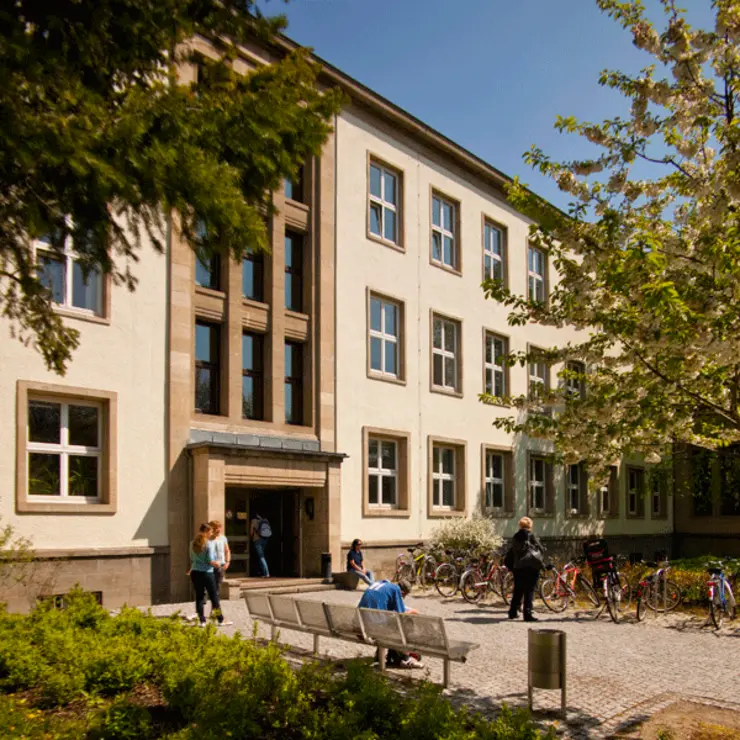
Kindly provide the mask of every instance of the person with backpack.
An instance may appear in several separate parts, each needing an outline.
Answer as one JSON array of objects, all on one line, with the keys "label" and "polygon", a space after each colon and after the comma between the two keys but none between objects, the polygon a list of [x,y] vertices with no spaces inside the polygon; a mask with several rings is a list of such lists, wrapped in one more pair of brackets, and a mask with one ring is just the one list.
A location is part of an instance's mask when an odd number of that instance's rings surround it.
[{"label": "person with backpack", "polygon": [[523,619],[527,622],[534,622],[539,620],[533,614],[534,591],[539,577],[539,573],[543,566],[543,548],[532,531],[533,521],[528,517],[522,517],[519,522],[520,529],[513,537],[504,562],[507,568],[513,572],[514,580],[514,590],[508,614],[510,620],[516,619],[523,600]]},{"label": "person with backpack", "polygon": [[269,571],[265,555],[265,551],[268,540],[272,535],[271,527],[268,520],[256,514],[255,518],[251,521],[250,534],[252,541],[253,547],[257,556],[260,569],[260,576],[264,578],[269,578]]}]

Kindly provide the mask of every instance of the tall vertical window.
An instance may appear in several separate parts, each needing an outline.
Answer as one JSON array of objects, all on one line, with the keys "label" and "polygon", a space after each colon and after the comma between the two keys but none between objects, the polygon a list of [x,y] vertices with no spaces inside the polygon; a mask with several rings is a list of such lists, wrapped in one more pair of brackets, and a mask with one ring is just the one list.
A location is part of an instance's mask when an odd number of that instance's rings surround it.
[{"label": "tall vertical window", "polygon": [[291,179],[287,178],[284,180],[285,198],[294,201],[303,202],[303,172],[301,169],[297,176]]},{"label": "tall vertical window", "polygon": [[101,438],[101,410],[99,405],[76,401],[64,402],[34,399],[28,401],[27,438],[27,491],[29,497],[54,497],[59,500],[96,502],[100,496],[102,443]]},{"label": "tall vertical window", "polygon": [[599,491],[599,496],[600,514],[603,516],[608,516],[611,512],[611,496],[610,485],[608,484],[601,487]]},{"label": "tall vertical window", "polygon": [[643,509],[644,483],[644,470],[637,468],[628,468],[627,503],[627,513],[631,516],[640,516]]},{"label": "tall vertical window", "polygon": [[102,276],[98,268],[86,272],[73,250],[70,237],[65,239],[45,236],[35,242],[37,273],[40,282],[50,291],[52,301],[60,307],[77,310],[84,313],[102,315]]},{"label": "tall vertical window", "polygon": [[566,376],[565,383],[567,395],[572,398],[582,398],[585,394],[585,364],[575,361],[570,361],[566,363]]},{"label": "tall vertical window", "polygon": [[220,407],[220,326],[199,321],[196,323],[195,338],[195,410],[202,413],[213,414],[218,414]]},{"label": "tall vertical window", "polygon": [[264,364],[263,337],[257,334],[249,333],[243,333],[242,338],[242,417],[249,419],[263,419],[264,397],[263,385],[264,379]]},{"label": "tall vertical window", "polygon": [[433,338],[432,347],[433,371],[432,383],[434,387],[449,391],[457,391],[459,387],[459,364],[458,360],[459,348],[459,323],[436,316],[433,319]]},{"label": "tall vertical window", "polygon": [[662,499],[660,487],[660,481],[657,475],[654,473],[650,478],[651,502],[651,516],[658,517],[662,515]]},{"label": "tall vertical window", "polygon": [[436,194],[432,198],[432,262],[455,270],[459,270],[459,258],[456,233],[457,229],[456,220],[456,205]]},{"label": "tall vertical window", "polygon": [[285,399],[285,419],[288,424],[303,424],[303,348],[301,344],[294,342],[285,342],[285,379],[284,383]]},{"label": "tall vertical window", "polygon": [[504,505],[505,458],[503,453],[487,450],[485,454],[485,508],[489,510],[503,510]]},{"label": "tall vertical window", "polygon": [[196,254],[195,277],[195,281],[198,286],[215,290],[220,290],[220,257],[217,255],[212,255],[208,257]]},{"label": "tall vertical window", "polygon": [[506,371],[504,360],[507,353],[507,343],[506,339],[487,332],[485,336],[485,393],[500,398],[506,396],[507,392],[506,383]]},{"label": "tall vertical window", "polygon": [[369,229],[371,234],[383,240],[400,246],[399,219],[399,174],[375,162],[371,162],[370,167],[369,200]]},{"label": "tall vertical window", "polygon": [[484,228],[484,279],[491,279],[503,283],[504,281],[505,262],[504,249],[504,232],[499,228],[486,221]]},{"label": "tall vertical window", "polygon": [[544,513],[546,506],[547,476],[547,463],[544,458],[532,456],[529,461],[530,465],[529,478],[530,510],[535,513]]},{"label": "tall vertical window", "polygon": [[372,295],[370,301],[369,341],[370,345],[370,369],[372,373],[395,378],[400,378],[400,349],[399,345],[400,329],[400,309],[397,303]]},{"label": "tall vertical window", "polygon": [[434,445],[432,460],[432,482],[433,488],[432,501],[434,508],[454,508],[456,504],[455,454],[455,449],[450,447]]},{"label": "tall vertical window", "polygon": [[397,507],[398,503],[398,445],[396,441],[372,437],[368,438],[368,502],[371,507]]},{"label": "tall vertical window", "polygon": [[285,236],[285,308],[298,312],[303,312],[303,292],[302,277],[303,255],[303,240],[301,236],[288,231]]},{"label": "tall vertical window", "polygon": [[546,261],[544,252],[540,249],[530,246],[528,248],[528,296],[529,300],[541,303],[544,303],[546,299]]},{"label": "tall vertical window", "polygon": [[244,256],[242,263],[242,293],[245,298],[260,302],[264,300],[264,262],[262,254],[256,253],[250,253]]},{"label": "tall vertical window", "polygon": [[567,506],[570,513],[575,514],[581,513],[581,496],[585,482],[583,478],[584,473],[582,464],[569,464],[566,470],[566,486]]},{"label": "tall vertical window", "polygon": [[529,398],[533,400],[543,398],[549,387],[549,369],[544,359],[535,353],[530,359],[528,364],[529,368]]}]

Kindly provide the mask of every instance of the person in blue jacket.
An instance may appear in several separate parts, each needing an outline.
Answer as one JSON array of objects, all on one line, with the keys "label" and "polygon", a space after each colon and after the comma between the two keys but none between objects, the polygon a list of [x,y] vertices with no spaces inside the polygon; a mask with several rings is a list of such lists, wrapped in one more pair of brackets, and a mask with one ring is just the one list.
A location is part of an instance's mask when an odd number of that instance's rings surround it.
[{"label": "person in blue jacket", "polygon": [[347,555],[347,571],[354,573],[368,585],[374,584],[374,578],[372,572],[364,567],[364,556],[361,549],[363,543],[358,539],[354,539]]}]

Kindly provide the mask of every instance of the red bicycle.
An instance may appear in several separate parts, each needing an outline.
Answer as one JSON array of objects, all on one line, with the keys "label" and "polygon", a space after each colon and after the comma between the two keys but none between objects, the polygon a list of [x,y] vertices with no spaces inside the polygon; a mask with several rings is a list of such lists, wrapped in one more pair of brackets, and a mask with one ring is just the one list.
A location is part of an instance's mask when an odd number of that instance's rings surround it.
[{"label": "red bicycle", "polygon": [[471,567],[464,573],[460,581],[460,589],[464,599],[470,603],[478,603],[490,593],[495,593],[501,596],[504,601],[508,606],[513,594],[514,584],[513,575],[501,561],[501,557],[493,555],[489,557],[483,556],[476,562],[471,563]]},{"label": "red bicycle", "polygon": [[570,605],[578,606],[590,610],[600,608],[600,600],[592,585],[582,574],[578,561],[567,562],[559,571],[552,563],[544,568],[551,574],[542,580],[540,586],[540,595],[547,608],[554,612],[562,612]]}]

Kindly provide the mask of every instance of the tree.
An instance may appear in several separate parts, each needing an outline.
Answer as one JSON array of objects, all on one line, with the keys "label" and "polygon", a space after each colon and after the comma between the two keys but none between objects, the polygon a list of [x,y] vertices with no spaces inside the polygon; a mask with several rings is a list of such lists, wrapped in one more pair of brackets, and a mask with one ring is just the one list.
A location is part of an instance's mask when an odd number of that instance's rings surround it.
[{"label": "tree", "polygon": [[[487,296],[510,306],[510,324],[535,323],[580,329],[582,339],[545,352],[546,361],[563,364],[559,385],[543,401],[554,413],[533,413],[532,407],[544,399],[509,398],[519,417],[496,420],[497,426],[551,439],[568,462],[582,460],[598,471],[625,454],[640,453],[652,462],[676,442],[717,449],[740,441],[740,46],[740,1],[713,0],[714,29],[693,29],[672,0],[661,0],[667,25],[659,35],[640,1],[597,0],[598,7],[631,32],[634,44],[653,58],[653,63],[634,77],[617,71],[603,71],[599,83],[619,91],[630,103],[629,115],[595,124],[559,117],[555,128],[584,137],[595,147],[592,159],[557,163],[535,146],[525,156],[526,162],[555,181],[572,199],[566,214],[537,198],[516,180],[509,192],[514,205],[534,219],[530,240],[546,252],[560,279],[545,304],[527,300],[489,279],[484,285]],[[533,357],[521,352],[510,360],[525,363]],[[572,392],[584,380],[586,394]]]},{"label": "tree", "polygon": [[[86,281],[93,270],[110,275],[114,283],[136,288],[135,264],[145,236],[161,251],[168,217],[176,211],[185,237],[203,256],[218,252],[240,258],[245,252],[268,249],[265,216],[272,212],[271,195],[285,177],[294,177],[306,158],[319,153],[341,101],[338,91],[321,91],[317,84],[318,69],[304,49],[286,55],[279,61],[241,76],[231,71],[237,43],[258,36],[268,41],[284,26],[283,18],[266,19],[253,8],[253,0],[17,0],[0,8],[0,216],[0,309],[17,338],[36,345],[48,367],[62,375],[80,338],[53,309],[52,297],[32,248],[33,240],[47,236],[52,254],[69,237]],[[197,35],[211,40],[219,59],[195,59],[185,42]],[[177,65],[198,60],[201,71],[197,85],[178,84]]]}]

